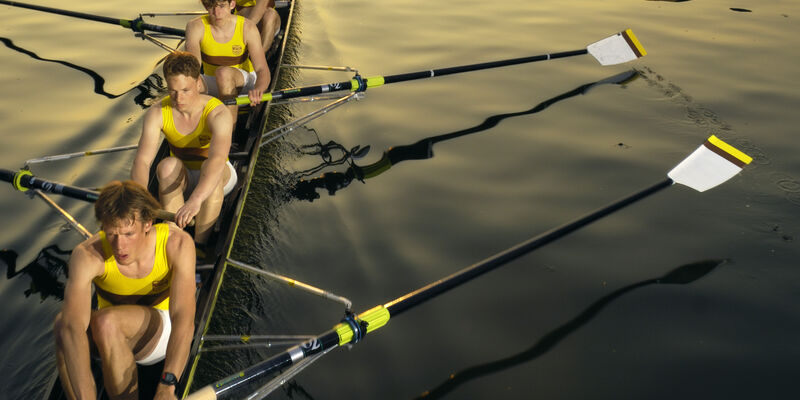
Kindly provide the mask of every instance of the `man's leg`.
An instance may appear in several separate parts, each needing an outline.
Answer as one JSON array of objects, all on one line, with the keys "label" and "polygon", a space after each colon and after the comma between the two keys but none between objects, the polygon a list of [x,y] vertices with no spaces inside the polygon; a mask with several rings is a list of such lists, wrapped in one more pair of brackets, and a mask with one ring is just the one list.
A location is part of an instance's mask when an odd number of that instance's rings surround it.
[{"label": "man's leg", "polygon": [[159,185],[159,200],[166,211],[175,212],[184,204],[184,189],[186,188],[188,177],[183,163],[177,157],[169,157],[164,159],[158,164],[156,173]]},{"label": "man's leg", "polygon": [[[242,73],[239,69],[230,67],[218,67],[215,72],[215,76],[219,91],[219,97],[221,100],[234,99],[239,93],[239,88],[243,87],[245,83]],[[232,105],[227,107],[232,115],[234,126],[235,126],[238,115],[238,105]]]},{"label": "man's leg", "polygon": [[158,340],[162,323],[161,318],[156,310],[149,307],[131,305],[110,307],[93,312],[90,324],[93,339],[102,361],[103,375],[106,390],[111,399],[138,399],[138,382],[137,367],[135,361],[135,353],[145,353],[154,347]]},{"label": "man's leg", "polygon": [[262,44],[266,53],[269,50],[276,35],[280,28],[281,23],[280,21],[280,17],[274,8],[267,8],[259,25],[262,38]]}]

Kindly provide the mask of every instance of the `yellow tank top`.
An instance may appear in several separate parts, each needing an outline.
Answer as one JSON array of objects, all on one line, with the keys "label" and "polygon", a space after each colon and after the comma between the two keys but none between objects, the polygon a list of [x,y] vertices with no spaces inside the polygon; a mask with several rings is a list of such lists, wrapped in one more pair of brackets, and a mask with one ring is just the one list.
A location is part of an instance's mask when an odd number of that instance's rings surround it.
[{"label": "yellow tank top", "polygon": [[209,113],[217,107],[223,105],[219,99],[213,97],[208,100],[204,107],[202,115],[196,128],[190,133],[185,135],[179,132],[175,126],[173,116],[173,110],[169,95],[163,99],[161,104],[162,114],[162,130],[169,144],[171,155],[181,159],[187,169],[198,170],[201,168],[202,164],[208,157],[208,153],[212,135],[210,128],[206,123]]},{"label": "yellow tank top", "polygon": [[212,77],[219,66],[228,66],[235,67],[250,72],[254,71],[244,39],[243,31],[245,18],[240,15],[235,15],[236,21],[235,33],[232,38],[226,43],[219,43],[215,41],[211,32],[211,27],[208,15],[203,15],[201,19],[204,25],[204,35],[200,42],[201,56],[203,67],[203,73]]},{"label": "yellow tank top", "polygon": [[237,6],[242,7],[250,7],[255,6],[256,2],[256,0],[236,0],[236,2]]},{"label": "yellow tank top", "polygon": [[169,310],[169,292],[171,276],[171,270],[167,262],[166,245],[169,233],[169,227],[166,223],[152,225],[156,230],[156,250],[153,269],[147,277],[137,279],[125,276],[119,270],[110,245],[103,230],[99,232],[102,243],[105,260],[104,264],[105,268],[103,275],[96,277],[93,281],[95,285],[99,309],[114,305],[133,304],[147,306],[165,310]]}]

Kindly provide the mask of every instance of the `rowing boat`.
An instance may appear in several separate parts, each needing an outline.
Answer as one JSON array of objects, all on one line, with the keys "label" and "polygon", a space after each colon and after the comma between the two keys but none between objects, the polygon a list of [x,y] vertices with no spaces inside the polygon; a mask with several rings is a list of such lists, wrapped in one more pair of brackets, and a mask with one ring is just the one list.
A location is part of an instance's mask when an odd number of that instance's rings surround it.
[{"label": "rowing boat", "polygon": [[[267,125],[271,103],[263,103],[255,107],[242,107],[237,122],[233,135],[229,160],[236,170],[238,181],[235,187],[225,198],[221,212],[208,243],[214,243],[209,250],[208,260],[213,260],[212,264],[197,266],[197,280],[195,330],[187,365],[180,380],[181,384],[176,392],[180,397],[184,397],[191,387],[197,368],[203,341],[226,270],[226,259],[230,253],[258,155],[263,130]],[[285,49],[295,3],[289,2],[287,6],[277,9],[281,18],[282,36],[278,36],[272,50],[267,55],[272,77],[270,90],[274,90],[276,84],[279,80],[280,67]],[[163,365],[163,361],[152,366],[138,366],[140,398],[153,398]],[[158,191],[154,168],[162,158],[167,157],[170,151],[165,140],[160,148],[152,169],[149,190],[157,197]],[[93,362],[92,371],[98,386],[98,398],[106,398],[102,389],[101,365]],[[47,398],[53,400],[66,398],[60,382],[57,378]]]}]

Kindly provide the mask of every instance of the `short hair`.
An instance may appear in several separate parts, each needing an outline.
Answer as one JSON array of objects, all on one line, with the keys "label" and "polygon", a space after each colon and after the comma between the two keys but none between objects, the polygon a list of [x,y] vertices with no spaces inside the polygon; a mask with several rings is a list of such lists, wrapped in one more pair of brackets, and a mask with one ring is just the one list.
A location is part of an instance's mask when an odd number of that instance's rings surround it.
[{"label": "short hair", "polygon": [[160,203],[152,196],[148,190],[138,183],[131,180],[121,181],[115,180],[103,187],[95,204],[95,216],[102,226],[110,226],[121,221],[134,221],[151,222],[155,220],[156,214],[161,207]]},{"label": "short hair", "polygon": [[164,61],[163,70],[165,80],[172,76],[183,75],[197,79],[200,75],[200,64],[196,57],[189,52],[181,51],[176,51],[169,54]]},{"label": "short hair", "polygon": [[201,0],[201,2],[206,9],[207,9],[211,8],[217,4],[222,3],[228,3],[232,0]]}]

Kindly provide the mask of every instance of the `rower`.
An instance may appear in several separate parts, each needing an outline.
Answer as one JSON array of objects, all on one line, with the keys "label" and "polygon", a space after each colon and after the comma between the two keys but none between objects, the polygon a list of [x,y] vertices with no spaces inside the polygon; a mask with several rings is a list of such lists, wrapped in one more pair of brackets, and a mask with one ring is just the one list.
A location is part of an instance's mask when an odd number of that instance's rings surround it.
[{"label": "rower", "polygon": [[[149,365],[165,360],[162,375],[155,398],[160,399],[175,398],[175,386],[187,362],[194,328],[195,252],[191,237],[185,232],[170,224],[153,224],[160,205],[144,187],[132,181],[113,181],[103,188],[95,204],[95,214],[102,230],[77,246],[71,254],[62,310],[57,316],[54,325],[59,376],[68,398],[97,399],[96,387],[90,365],[91,354],[101,360],[105,387],[111,399],[138,398],[138,381],[136,364]],[[96,291],[98,310],[91,310],[92,283]]]},{"label": "rower", "polygon": [[[247,94],[252,105],[258,105],[261,101],[262,95],[270,84],[270,74],[261,42],[261,37],[255,24],[244,16],[232,14],[236,6],[236,0],[201,0],[209,14],[191,20],[186,27],[186,50],[194,55],[203,65],[203,78],[208,94],[224,100],[233,98],[240,94]],[[233,104],[229,108],[235,124],[239,107]]]},{"label": "rower", "polygon": [[236,0],[236,12],[240,15],[244,16],[257,25],[261,38],[263,48],[265,53],[269,51],[275,37],[278,33],[280,28],[280,18],[275,8],[275,0]]},{"label": "rower", "polygon": [[166,211],[175,212],[175,223],[182,228],[188,225],[192,218],[196,218],[194,239],[201,251],[207,241],[220,212],[224,196],[233,189],[237,179],[235,170],[227,158],[231,146],[232,126],[231,116],[218,99],[201,93],[200,64],[191,53],[178,51],[166,56],[163,69],[169,95],[146,112],[139,144],[131,172],[132,179],[146,187],[149,182],[149,171],[159,148],[161,133],[165,136],[170,148],[170,156],[159,162],[156,169],[160,201]]}]

